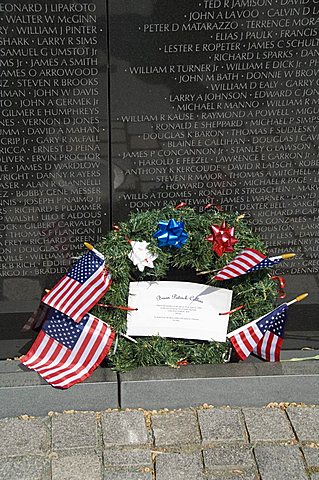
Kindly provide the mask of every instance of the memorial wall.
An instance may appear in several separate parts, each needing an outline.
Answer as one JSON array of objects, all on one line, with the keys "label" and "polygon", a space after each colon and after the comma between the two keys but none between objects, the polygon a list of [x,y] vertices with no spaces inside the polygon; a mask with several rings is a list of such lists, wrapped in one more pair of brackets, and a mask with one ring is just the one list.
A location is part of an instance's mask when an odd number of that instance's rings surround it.
[{"label": "memorial wall", "polygon": [[15,341],[22,336],[20,328],[38,303],[45,288],[50,288],[67,270],[73,258],[83,251],[83,241],[95,243],[109,224],[107,89],[106,18],[104,2],[11,1],[0,3],[0,170],[1,174],[0,233],[0,334],[2,355],[13,350],[26,340]]},{"label": "memorial wall", "polygon": [[[0,186],[0,357],[13,356],[26,343],[28,335],[21,334],[21,327],[38,303],[44,288],[50,288],[81,251],[83,241],[96,243],[112,222],[126,219],[129,212],[184,202],[201,211],[209,201],[225,211],[238,210],[266,242],[272,255],[293,250],[299,257],[276,271],[286,277],[288,298],[309,290],[308,304],[293,308],[289,319],[292,331],[306,330],[307,334],[296,335],[304,345],[319,346],[318,327],[316,316],[319,288],[319,177],[318,173],[319,5],[315,0],[186,0],[0,1]],[[112,189],[110,185],[109,170],[112,174]]]},{"label": "memorial wall", "polygon": [[134,1],[110,1],[111,25],[111,103],[113,144],[112,157],[115,173],[114,218],[124,218],[132,210],[162,207],[167,202],[178,204],[181,200],[201,211],[209,201],[226,211],[238,210],[268,245],[271,254],[295,251],[297,258],[275,272],[286,277],[288,299],[304,291],[309,291],[308,304],[291,310],[289,324],[293,330],[309,330],[302,344],[319,343],[317,315],[319,258],[319,177],[318,173],[319,119],[319,3],[312,0],[260,0]]}]

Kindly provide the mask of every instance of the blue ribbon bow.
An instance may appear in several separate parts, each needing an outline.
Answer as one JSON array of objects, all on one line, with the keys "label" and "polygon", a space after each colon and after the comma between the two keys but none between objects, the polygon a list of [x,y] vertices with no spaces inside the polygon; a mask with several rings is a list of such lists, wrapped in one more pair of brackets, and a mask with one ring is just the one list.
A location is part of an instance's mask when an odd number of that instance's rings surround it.
[{"label": "blue ribbon bow", "polygon": [[157,238],[159,247],[172,246],[177,248],[181,248],[188,238],[188,234],[184,230],[184,222],[179,222],[174,219],[167,221],[160,221],[158,224],[158,228],[159,228],[157,232],[153,234],[153,237]]}]

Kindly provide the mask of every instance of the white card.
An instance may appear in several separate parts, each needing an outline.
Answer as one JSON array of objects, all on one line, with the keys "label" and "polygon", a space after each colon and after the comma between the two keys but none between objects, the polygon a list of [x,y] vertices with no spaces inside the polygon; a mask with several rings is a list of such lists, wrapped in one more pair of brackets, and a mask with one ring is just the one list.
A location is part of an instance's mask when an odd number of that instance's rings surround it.
[{"label": "white card", "polygon": [[128,312],[127,320],[127,334],[131,336],[156,336],[204,340],[226,341],[226,337],[229,318],[229,314],[219,315],[231,310],[232,291],[200,284],[187,282],[162,281],[158,282],[143,282],[130,282],[129,298],[128,305],[139,310]]}]

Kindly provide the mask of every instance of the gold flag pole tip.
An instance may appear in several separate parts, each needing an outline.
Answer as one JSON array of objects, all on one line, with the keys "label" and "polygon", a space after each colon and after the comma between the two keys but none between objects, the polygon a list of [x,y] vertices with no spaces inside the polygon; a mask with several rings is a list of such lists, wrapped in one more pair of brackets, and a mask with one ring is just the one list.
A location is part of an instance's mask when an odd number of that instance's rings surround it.
[{"label": "gold flag pole tip", "polygon": [[90,243],[86,242],[84,242],[84,246],[90,250],[93,250],[94,248]]},{"label": "gold flag pole tip", "polygon": [[298,302],[304,300],[307,296],[308,298],[308,293],[303,293],[305,294],[302,294],[296,297],[296,301]]},{"label": "gold flag pole tip", "polygon": [[288,305],[286,306],[289,306],[297,302],[299,302],[303,300],[308,297],[308,293],[304,293],[298,296],[294,299],[286,304]]},{"label": "gold flag pole tip", "polygon": [[286,253],[281,255],[282,259],[291,259],[295,257],[297,255],[294,253]]}]

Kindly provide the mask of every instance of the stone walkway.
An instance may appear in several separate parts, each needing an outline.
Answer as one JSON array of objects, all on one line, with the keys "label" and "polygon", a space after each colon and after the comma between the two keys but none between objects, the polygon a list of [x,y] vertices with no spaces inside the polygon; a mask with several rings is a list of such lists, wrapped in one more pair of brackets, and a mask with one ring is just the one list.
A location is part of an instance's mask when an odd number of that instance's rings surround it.
[{"label": "stone walkway", "polygon": [[173,411],[113,410],[102,412],[65,412],[61,414],[52,413],[43,419],[24,416],[0,420],[0,479],[7,480],[210,480],[290,480],[319,480],[319,406],[274,405],[261,408],[215,408],[208,406]]}]

